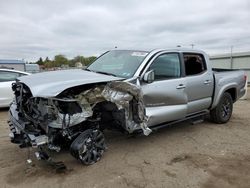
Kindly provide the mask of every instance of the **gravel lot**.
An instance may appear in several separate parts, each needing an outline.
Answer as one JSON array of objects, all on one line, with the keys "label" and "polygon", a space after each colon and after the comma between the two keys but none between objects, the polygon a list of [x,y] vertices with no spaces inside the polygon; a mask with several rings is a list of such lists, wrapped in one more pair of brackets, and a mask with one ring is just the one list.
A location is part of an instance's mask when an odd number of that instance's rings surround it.
[{"label": "gravel lot", "polygon": [[[57,173],[54,169],[44,162],[35,160],[32,152],[27,149],[19,149],[19,147],[9,142],[8,134],[9,130],[6,122],[8,118],[8,114],[6,109],[0,110],[0,186],[3,187],[69,187],[86,187],[97,188],[105,187],[109,188],[114,187],[191,187],[189,188],[202,187],[206,188],[213,187],[217,188],[226,187],[250,187],[250,111],[250,100],[244,100],[237,102],[234,106],[234,112],[231,121],[225,125],[219,125],[213,124],[207,121],[203,123],[192,125],[187,122],[171,127],[163,129],[147,137],[142,136],[132,137],[128,137],[119,133],[107,132],[106,136],[108,144],[108,149],[101,161],[91,166],[83,166],[65,151],[53,154],[55,159],[63,161],[67,165],[67,170],[62,173]],[[32,165],[25,163],[30,154],[33,161]]]}]

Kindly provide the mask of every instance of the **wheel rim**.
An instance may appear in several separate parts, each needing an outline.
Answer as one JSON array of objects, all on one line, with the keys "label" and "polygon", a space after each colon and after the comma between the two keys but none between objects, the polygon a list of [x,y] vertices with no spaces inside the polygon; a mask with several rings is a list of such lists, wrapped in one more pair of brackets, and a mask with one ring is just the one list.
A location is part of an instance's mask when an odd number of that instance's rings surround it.
[{"label": "wheel rim", "polygon": [[232,106],[229,99],[227,97],[223,102],[221,108],[221,112],[222,118],[226,119],[230,118],[232,110]]},{"label": "wheel rim", "polygon": [[106,147],[105,142],[104,136],[102,132],[98,130],[95,130],[93,131],[87,135],[87,137],[83,140],[81,148],[78,150],[79,158],[84,164],[92,164],[98,161],[101,157]]}]

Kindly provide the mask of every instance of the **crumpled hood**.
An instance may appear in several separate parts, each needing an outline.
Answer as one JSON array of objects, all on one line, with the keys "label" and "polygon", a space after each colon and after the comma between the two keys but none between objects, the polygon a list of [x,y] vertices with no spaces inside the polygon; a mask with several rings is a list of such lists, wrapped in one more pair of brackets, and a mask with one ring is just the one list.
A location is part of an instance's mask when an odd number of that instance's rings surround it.
[{"label": "crumpled hood", "polygon": [[112,76],[97,73],[78,69],[75,69],[71,70],[67,70],[53,71],[34,74],[31,75],[18,78],[19,81],[23,83],[29,87],[34,97],[54,97],[56,96],[65,90],[72,87],[88,84],[95,83],[108,82],[117,80],[121,80],[124,78],[120,78]]}]

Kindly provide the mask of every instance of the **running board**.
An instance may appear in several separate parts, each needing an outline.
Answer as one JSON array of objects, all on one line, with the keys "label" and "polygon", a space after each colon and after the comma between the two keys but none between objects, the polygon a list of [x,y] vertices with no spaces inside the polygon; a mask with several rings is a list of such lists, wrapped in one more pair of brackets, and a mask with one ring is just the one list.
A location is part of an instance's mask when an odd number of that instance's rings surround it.
[{"label": "running board", "polygon": [[195,119],[196,120],[192,121],[192,124],[195,124],[203,122],[203,120],[208,113],[209,115],[209,111],[207,111],[209,110],[198,113],[188,116],[185,118],[178,120],[165,123],[164,123],[154,126],[149,127],[151,130],[156,131],[159,129],[173,125],[179,123],[189,120]]}]

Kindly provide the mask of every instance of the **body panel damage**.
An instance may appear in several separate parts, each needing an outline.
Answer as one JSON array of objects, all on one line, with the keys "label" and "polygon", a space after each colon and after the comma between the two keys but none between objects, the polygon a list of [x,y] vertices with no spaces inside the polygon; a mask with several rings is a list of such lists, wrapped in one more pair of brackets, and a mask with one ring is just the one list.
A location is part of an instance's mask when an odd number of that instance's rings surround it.
[{"label": "body panel damage", "polygon": [[118,109],[125,109],[126,129],[129,133],[133,132],[134,130],[142,128],[144,135],[148,135],[152,132],[151,131],[147,126],[148,117],[146,116],[146,112],[144,103],[143,103],[141,90],[139,86],[132,84],[128,82],[114,81],[115,82],[108,83],[105,87],[102,93],[105,99],[114,103],[117,105]]},{"label": "body panel damage", "polygon": [[[80,85],[76,87],[68,88],[54,97],[33,96],[31,92],[32,89],[22,82],[18,81],[12,85],[15,94],[15,98],[10,108],[10,119],[9,124],[11,132],[10,136],[13,143],[17,143],[21,148],[26,147],[34,147],[39,149],[35,156],[39,159],[50,159],[45,151],[46,150],[59,152],[66,142],[66,145],[71,144],[70,149],[71,154],[85,164],[92,164],[100,159],[106,147],[103,135],[102,130],[107,129],[117,129],[123,132],[131,133],[137,130],[142,130],[144,135],[148,135],[152,132],[147,126],[148,119],[142,97],[140,86],[129,82],[119,81],[113,81],[105,83],[97,83],[90,85]],[[79,141],[83,141],[84,146],[79,146]]]},{"label": "body panel damage", "polygon": [[[152,132],[147,126],[148,118],[145,113],[145,106],[142,100],[142,95],[140,87],[134,84],[128,82],[116,81],[107,83],[106,85],[99,85],[87,90],[82,92],[75,96],[80,105],[82,109],[82,113],[77,113],[72,115],[71,119],[79,120],[76,123],[73,121],[70,122],[70,126],[80,123],[79,118],[83,121],[88,118],[93,116],[93,110],[95,106],[99,103],[106,101],[113,103],[117,106],[118,110],[124,110],[125,120],[125,125],[123,128],[130,133],[136,130],[141,129],[143,130],[144,135],[148,135]],[[65,118],[66,124],[69,123],[67,120],[69,118]],[[62,119],[62,114],[59,114],[60,119]]]},{"label": "body panel damage", "polygon": [[[10,108],[11,120],[12,124],[20,124],[20,126],[13,129],[12,134],[27,133],[28,137],[32,143],[27,143],[33,146],[38,146],[48,144],[50,149],[60,150],[59,146],[56,142],[61,137],[70,140],[78,135],[87,128],[100,126],[102,123],[101,121],[107,117],[106,115],[103,119],[103,114],[108,111],[113,115],[114,112],[120,116],[114,115],[116,122],[124,122],[116,125],[130,133],[131,133],[139,129],[143,130],[144,135],[148,135],[152,132],[147,126],[147,122],[148,118],[145,113],[145,106],[142,100],[142,95],[140,86],[127,82],[117,81],[113,81],[105,84],[101,83],[90,86],[89,85],[87,90],[84,86],[79,86],[80,88],[68,89],[56,97],[33,97],[29,88],[25,84],[18,82],[12,86],[16,96]],[[104,110],[97,112],[96,108],[101,105],[104,105]],[[107,105],[112,105],[113,104],[117,107],[107,111]]]},{"label": "body panel damage", "polygon": [[[55,128],[62,124],[64,119],[64,124],[68,124],[68,126],[72,126],[78,124],[83,121],[88,120],[86,119],[93,116],[93,110],[95,106],[99,103],[106,101],[113,103],[117,106],[118,110],[124,110],[125,120],[125,125],[123,128],[130,133],[136,130],[141,129],[143,130],[144,135],[148,135],[152,132],[147,126],[148,118],[145,113],[145,106],[142,100],[142,95],[140,87],[134,84],[128,82],[116,81],[107,83],[106,85],[101,84],[82,92],[75,96],[75,100],[65,100],[64,102],[78,102],[81,108],[81,112],[76,113],[71,115],[67,114],[63,118],[64,114],[57,112],[58,118],[54,121],[49,124],[50,126]],[[72,112],[72,109],[68,110]]]}]

